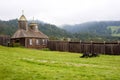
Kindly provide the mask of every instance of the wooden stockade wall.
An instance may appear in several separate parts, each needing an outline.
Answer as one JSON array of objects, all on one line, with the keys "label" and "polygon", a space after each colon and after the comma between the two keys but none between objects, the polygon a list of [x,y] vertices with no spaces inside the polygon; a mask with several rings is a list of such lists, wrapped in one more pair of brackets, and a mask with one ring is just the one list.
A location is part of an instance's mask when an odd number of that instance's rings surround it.
[{"label": "wooden stockade wall", "polygon": [[120,42],[119,41],[117,42],[98,42],[100,43],[96,42],[74,42],[60,41],[48,41],[48,45],[47,45],[50,50],[57,51],[62,51],[71,52],[84,53],[88,52],[89,53],[98,53],[103,54],[116,55],[120,55]]},{"label": "wooden stockade wall", "polygon": [[0,45],[7,46],[8,46],[8,43],[10,43],[10,36],[6,35],[0,35]]}]

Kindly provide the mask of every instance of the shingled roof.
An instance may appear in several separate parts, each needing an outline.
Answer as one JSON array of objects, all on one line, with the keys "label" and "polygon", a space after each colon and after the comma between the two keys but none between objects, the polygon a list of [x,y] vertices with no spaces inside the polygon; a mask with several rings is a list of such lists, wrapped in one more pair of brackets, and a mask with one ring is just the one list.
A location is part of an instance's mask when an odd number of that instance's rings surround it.
[{"label": "shingled roof", "polygon": [[11,38],[28,38],[26,37],[33,38],[48,38],[48,36],[44,34],[40,31],[34,32],[36,31],[34,31],[29,28],[27,31],[22,29],[18,29]]}]

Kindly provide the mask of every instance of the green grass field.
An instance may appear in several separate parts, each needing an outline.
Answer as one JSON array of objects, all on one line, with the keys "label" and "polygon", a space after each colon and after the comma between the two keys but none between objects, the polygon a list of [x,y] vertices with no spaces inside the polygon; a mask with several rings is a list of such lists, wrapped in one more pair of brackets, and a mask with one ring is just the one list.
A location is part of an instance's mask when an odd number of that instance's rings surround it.
[{"label": "green grass field", "polygon": [[120,80],[120,56],[101,55],[99,56],[101,57],[89,58],[80,58],[78,57],[82,54],[64,52],[46,51],[37,50],[21,48],[9,48],[0,46],[0,80]]}]

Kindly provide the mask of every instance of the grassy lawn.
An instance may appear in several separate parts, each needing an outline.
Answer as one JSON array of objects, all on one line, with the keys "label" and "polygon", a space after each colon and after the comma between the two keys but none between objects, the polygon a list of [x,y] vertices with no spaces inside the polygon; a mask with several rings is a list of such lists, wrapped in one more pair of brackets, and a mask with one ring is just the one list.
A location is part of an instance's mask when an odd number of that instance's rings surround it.
[{"label": "grassy lawn", "polygon": [[120,80],[120,56],[101,55],[100,57],[92,58],[80,58],[78,57],[82,55],[80,54],[64,52],[46,51],[36,50],[21,48],[9,48],[0,46],[0,80]]}]

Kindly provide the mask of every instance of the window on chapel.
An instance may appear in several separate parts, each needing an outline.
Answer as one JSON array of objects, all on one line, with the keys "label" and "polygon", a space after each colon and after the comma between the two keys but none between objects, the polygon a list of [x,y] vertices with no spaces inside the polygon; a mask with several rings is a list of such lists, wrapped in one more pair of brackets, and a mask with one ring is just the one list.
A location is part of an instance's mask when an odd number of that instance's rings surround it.
[{"label": "window on chapel", "polygon": [[32,45],[32,39],[29,39],[29,44]]}]

